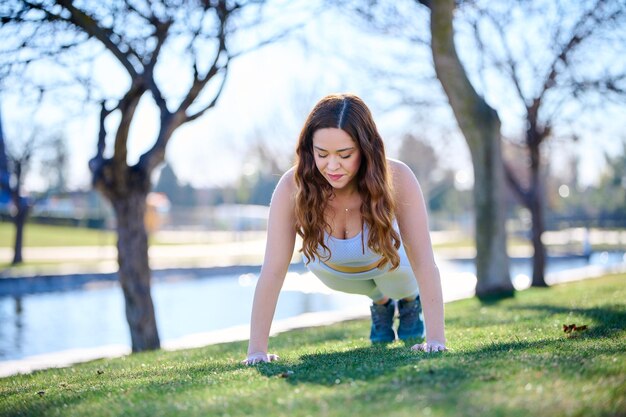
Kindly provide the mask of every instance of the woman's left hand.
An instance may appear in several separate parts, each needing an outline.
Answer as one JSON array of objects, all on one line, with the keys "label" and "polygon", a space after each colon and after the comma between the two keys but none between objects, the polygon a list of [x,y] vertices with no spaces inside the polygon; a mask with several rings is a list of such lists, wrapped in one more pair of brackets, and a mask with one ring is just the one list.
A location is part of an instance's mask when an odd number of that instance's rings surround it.
[{"label": "woman's left hand", "polygon": [[411,347],[412,350],[421,351],[429,353],[446,351],[448,350],[444,343],[442,343],[435,341],[427,341],[427,342],[415,345]]}]

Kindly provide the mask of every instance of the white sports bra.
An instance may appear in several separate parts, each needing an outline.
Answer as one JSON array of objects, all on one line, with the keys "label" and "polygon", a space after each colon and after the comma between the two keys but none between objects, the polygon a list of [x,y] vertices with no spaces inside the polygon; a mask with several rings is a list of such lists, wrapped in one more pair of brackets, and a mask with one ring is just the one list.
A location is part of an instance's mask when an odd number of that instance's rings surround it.
[{"label": "white sports bra", "polygon": [[[369,233],[368,225],[364,225],[362,232],[351,238],[345,239],[336,238],[326,233],[326,244],[330,250],[331,257],[326,260],[325,257],[327,253],[323,248],[319,247],[319,251],[322,259],[314,258],[308,265],[309,270],[314,273],[320,269],[340,275],[350,276],[350,278],[367,279],[374,275],[379,275],[389,270],[389,263],[382,270],[376,267],[381,258],[381,255],[372,251],[367,244]],[[401,245],[398,251],[401,259],[401,264],[408,263],[403,245]],[[394,229],[398,230],[396,223],[394,221]]]}]

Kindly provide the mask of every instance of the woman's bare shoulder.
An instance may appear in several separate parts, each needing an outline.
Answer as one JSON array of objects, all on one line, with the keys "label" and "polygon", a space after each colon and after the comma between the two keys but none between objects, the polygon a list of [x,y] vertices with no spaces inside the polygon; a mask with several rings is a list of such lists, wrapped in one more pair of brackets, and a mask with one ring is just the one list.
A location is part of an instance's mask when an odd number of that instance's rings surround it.
[{"label": "woman's bare shoulder", "polygon": [[292,167],[282,175],[275,189],[272,198],[272,202],[278,199],[283,200],[294,200],[297,188],[295,178],[295,167]]},{"label": "woman's bare shoulder", "polygon": [[408,169],[408,166],[403,162],[399,160],[392,158],[387,158],[387,162],[392,172],[400,170]]},{"label": "woman's bare shoulder", "polygon": [[392,180],[395,186],[399,182],[403,182],[410,179],[414,179],[415,177],[411,169],[403,162],[396,159],[387,158],[388,167],[390,172],[392,176]]},{"label": "woman's bare shoulder", "polygon": [[296,167],[292,167],[284,173],[279,181],[278,186],[282,187],[288,190],[296,192],[294,191],[296,190],[295,173]]}]

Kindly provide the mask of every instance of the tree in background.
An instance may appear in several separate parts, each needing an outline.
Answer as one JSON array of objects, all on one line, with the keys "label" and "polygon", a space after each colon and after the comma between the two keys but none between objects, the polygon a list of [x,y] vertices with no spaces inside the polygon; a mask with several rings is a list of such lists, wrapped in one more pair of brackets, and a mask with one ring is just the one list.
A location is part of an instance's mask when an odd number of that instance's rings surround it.
[{"label": "tree in background", "polygon": [[[29,215],[32,209],[45,195],[35,198],[26,194],[24,190],[24,180],[32,166],[35,154],[44,155],[55,142],[56,138],[49,140],[45,135],[41,133],[42,129],[35,126],[24,141],[12,141],[10,146],[6,141],[0,116],[0,191],[1,201],[11,202],[10,214],[15,230],[13,247],[14,251],[12,265],[17,265],[23,263],[24,229]],[[27,129],[21,129],[22,134]]]},{"label": "tree in background", "polygon": [[[14,190],[11,179],[12,175],[5,143],[4,131],[2,123],[2,115],[0,111],[0,203],[8,205],[14,201]],[[18,256],[17,247],[16,249],[18,233],[15,236],[14,255],[13,264],[16,264],[16,257],[21,263],[21,249]]]},{"label": "tree in background", "polygon": [[47,189],[49,194],[60,193],[67,191],[67,175],[69,158],[67,144],[64,136],[60,134],[55,134],[43,147],[43,155],[41,159],[41,173],[43,177],[48,179]]},{"label": "tree in background", "polygon": [[430,20],[431,46],[435,71],[452,108],[454,115],[470,149],[474,171],[474,203],[476,230],[476,266],[478,282],[476,292],[479,297],[494,295],[506,295],[514,293],[510,278],[508,256],[506,250],[505,207],[503,195],[504,187],[504,174],[502,157],[500,129],[501,123],[497,113],[476,91],[468,77],[465,68],[459,58],[454,41],[454,30],[453,17],[455,5],[454,0],[420,1],[430,9]]},{"label": "tree in background", "polygon": [[[544,142],[555,135],[577,136],[572,130],[581,127],[576,121],[584,112],[603,111],[626,96],[626,66],[621,58],[626,52],[626,31],[622,30],[626,22],[626,9],[623,2],[591,1],[556,1],[536,0],[528,2],[500,2],[476,1],[466,8],[467,23],[473,32],[476,46],[480,54],[477,70],[484,94],[490,95],[496,106],[514,107],[522,116],[525,126],[518,143],[525,148],[527,173],[516,174],[509,163],[505,164],[506,178],[521,203],[531,214],[531,239],[534,250],[532,286],[545,286],[546,249],[542,239],[545,228],[544,212],[545,189],[543,169],[546,163],[542,150]],[[541,30],[543,36],[535,36]]]},{"label": "tree in background", "polygon": [[166,163],[162,168],[159,175],[159,178],[154,188],[154,191],[165,193],[173,206],[184,206],[188,207],[196,205],[195,190],[190,184],[181,184],[172,167],[170,164]]},{"label": "tree in background", "polygon": [[442,167],[437,151],[425,140],[412,134],[405,134],[402,139],[398,151],[398,159],[407,164],[417,177],[430,213],[429,214],[430,227],[434,229],[443,229],[458,228],[459,225],[466,224],[466,213],[471,212],[471,195],[468,199],[468,191],[460,189],[455,178],[455,171]]},{"label": "tree in background", "polygon": [[33,155],[36,145],[36,136],[33,135],[26,141],[20,149],[14,149],[10,150],[5,147],[7,155],[9,171],[11,179],[10,184],[11,200],[13,205],[11,215],[15,227],[14,250],[14,256],[12,261],[12,265],[16,265],[23,262],[23,245],[24,227],[28,216],[32,208],[33,202],[31,198],[23,194],[23,182],[27,172],[30,167]]},{"label": "tree in background", "polygon": [[[479,287],[487,265],[499,265],[496,270],[503,271],[504,263],[503,253],[486,255],[491,250],[504,251],[504,238],[484,238],[490,234],[500,235],[504,227],[491,228],[499,219],[490,220],[483,217],[494,214],[485,203],[489,194],[500,191],[484,191],[499,185],[501,174],[506,174],[507,182],[532,214],[531,233],[535,248],[533,285],[544,285],[545,250],[541,240],[543,229],[543,192],[541,166],[547,166],[547,161],[541,157],[541,146],[549,136],[576,137],[584,127],[585,115],[613,113],[619,118],[626,78],[625,63],[621,58],[626,52],[624,16],[626,9],[623,2],[589,1],[505,1],[496,3],[487,1],[447,1],[409,0],[400,2],[347,0],[344,4],[348,4],[381,33],[410,45],[411,55],[407,57],[406,46],[395,51],[395,64],[379,68],[377,79],[387,78],[401,98],[400,104],[412,106],[432,114],[435,105],[429,85],[429,72],[424,67],[423,47],[427,44],[432,49],[433,66],[471,151],[475,175],[474,195],[476,204],[477,260]],[[525,149],[527,173],[516,175],[509,161],[503,172],[499,166],[505,158],[501,154],[499,141],[504,138],[501,118],[517,114],[517,120],[507,119],[507,133],[516,122],[520,133],[512,134]],[[430,39],[425,35],[421,11],[429,10],[431,24]],[[504,213],[506,204],[494,201],[498,206],[495,211]],[[481,135],[495,139],[476,140]],[[376,56],[377,63],[385,60]],[[416,3],[427,7],[415,7]]]},{"label": "tree in background", "polygon": [[409,166],[419,181],[425,200],[429,206],[430,198],[430,192],[434,185],[435,179],[433,177],[439,165],[438,157],[434,149],[425,141],[411,134],[406,134],[403,138],[398,153],[399,159]]},{"label": "tree in background", "polygon": [[594,219],[600,224],[614,225],[613,227],[623,227],[626,223],[626,139],[622,138],[622,148],[620,153],[612,156],[605,154],[606,166],[600,177],[600,180],[597,186],[588,188],[580,192],[579,203],[579,212]]},{"label": "tree in background", "polygon": [[[226,0],[181,2],[172,0],[150,1],[117,0],[104,2],[76,3],[70,0],[40,1],[12,0],[4,3],[0,11],[3,24],[0,35],[6,42],[2,48],[2,69],[5,74],[16,74],[39,61],[46,62],[51,55],[59,65],[65,65],[69,73],[75,68],[75,78],[93,81],[90,73],[84,71],[83,61],[93,62],[98,56],[114,60],[125,75],[110,79],[116,89],[125,91],[118,96],[102,95],[96,155],[89,163],[93,184],[111,203],[117,219],[119,277],[124,296],[133,352],[161,347],[150,288],[151,275],[148,260],[148,244],[144,218],[152,171],[163,162],[166,148],[173,134],[178,128],[199,118],[215,106],[225,83],[229,65],[232,59],[244,52],[280,38],[285,32],[284,27],[263,31],[261,42],[237,37],[244,29],[257,25],[263,15],[258,8],[263,1],[246,1],[238,2]],[[127,161],[129,134],[139,103],[151,98],[159,113],[158,131],[151,147],[132,165]],[[114,128],[112,133],[107,132],[107,128]],[[106,91],[115,90],[108,85]],[[105,153],[109,144],[111,152]]]},{"label": "tree in background", "polygon": [[299,85],[294,91],[293,95],[284,102],[276,113],[270,115],[265,123],[259,123],[248,135],[248,139],[243,147],[238,151],[245,156],[241,175],[236,186],[236,196],[235,201],[242,204],[269,205],[275,188],[283,174],[293,166],[295,158],[295,139],[311,108],[319,99],[321,88],[314,83],[304,86]]},{"label": "tree in background", "polygon": [[548,229],[553,230],[571,229],[571,234],[576,237],[576,228],[626,229],[626,138],[615,139],[618,147],[611,152],[604,152],[604,165],[599,172],[599,177],[596,182],[584,184],[580,182],[578,170],[586,168],[580,166],[579,155],[572,154],[565,158],[566,169],[556,172],[544,171],[546,190],[546,224]]},{"label": "tree in background", "polygon": [[1,198],[0,201],[8,200],[8,196],[10,195],[10,176],[8,164],[8,159],[6,153],[6,148],[4,138],[4,133],[2,123],[2,115],[0,111],[0,194]]},{"label": "tree in background", "polygon": [[[398,104],[411,106],[417,109],[428,109],[432,116],[439,91],[433,91],[433,80],[438,79],[461,132],[469,148],[474,170],[474,185],[473,190],[475,225],[477,290],[478,297],[511,296],[514,291],[509,272],[509,260],[506,247],[505,215],[506,211],[504,195],[505,183],[501,149],[500,120],[496,112],[474,88],[458,55],[454,41],[455,29],[453,23],[455,0],[427,1],[409,0],[404,2],[378,1],[358,1],[346,0],[342,5],[366,20],[368,24],[395,41],[402,38],[405,46],[394,50],[397,65],[386,63],[386,67],[378,69],[378,78],[387,77],[392,83],[399,82],[403,87],[396,86],[395,91],[400,91],[401,98]],[[428,62],[427,52],[433,62]],[[430,31],[427,23],[430,16]]]},{"label": "tree in background", "polygon": [[265,142],[259,135],[247,150],[246,166],[244,167],[243,174],[240,179],[237,191],[237,202],[245,204],[266,205],[270,204],[272,194],[282,175],[290,167],[284,163],[290,159],[281,159],[281,153],[276,152],[270,147]]},{"label": "tree in background", "polygon": [[613,156],[605,154],[605,158],[607,162],[607,170],[601,177],[599,189],[604,190],[604,196],[610,196],[605,202],[603,206],[607,213],[617,218],[626,219],[626,139],[622,139],[622,149],[620,154]]}]

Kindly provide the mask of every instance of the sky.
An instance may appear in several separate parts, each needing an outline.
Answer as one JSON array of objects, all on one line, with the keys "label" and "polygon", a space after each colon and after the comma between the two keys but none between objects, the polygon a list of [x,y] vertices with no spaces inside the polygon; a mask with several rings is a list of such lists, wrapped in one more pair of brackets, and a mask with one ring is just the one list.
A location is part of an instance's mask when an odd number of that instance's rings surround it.
[{"label": "sky", "polygon": [[[336,12],[326,11],[307,23],[294,37],[249,53],[236,59],[230,67],[227,82],[216,107],[196,121],[178,129],[168,145],[166,157],[181,181],[197,187],[225,186],[236,182],[244,169],[250,169],[250,147],[260,136],[267,147],[289,166],[302,123],[317,100],[328,93],[348,91],[360,95],[370,107],[386,144],[389,157],[396,157],[402,135],[411,132],[427,137],[439,154],[440,161],[445,167],[457,170],[460,178],[471,178],[471,165],[467,148],[455,125],[451,111],[444,106],[431,112],[427,105],[399,108],[390,105],[393,101],[388,82],[370,69],[374,64],[388,60],[389,51],[428,61],[419,51],[372,33],[365,33]],[[71,100],[47,99],[37,110],[29,109],[20,94],[5,92],[0,101],[7,143],[36,124],[44,126],[46,131],[59,131],[67,138],[71,154],[69,170],[69,187],[87,189],[91,180],[86,162],[94,155],[96,147],[99,109],[92,105],[80,105]],[[619,115],[624,109],[618,106],[603,114],[593,115],[592,122],[580,134],[580,139],[575,146],[567,140],[556,140],[545,149],[553,162],[553,171],[566,170],[569,157],[578,156],[580,160],[580,179],[585,185],[595,182],[603,165],[603,152],[615,153],[620,151],[626,125]],[[158,129],[158,112],[147,96],[141,103],[131,129],[129,145],[129,164],[153,144]],[[128,81],[122,70],[110,57],[103,56],[94,67],[94,74],[105,85],[109,94],[122,94]],[[510,135],[520,134],[521,126],[518,115],[506,106],[498,105],[504,133]],[[26,180],[26,190],[40,190],[46,187],[46,178],[41,176],[35,166]],[[180,62],[162,71],[161,82],[165,85],[176,85]],[[421,91],[440,90],[436,80],[415,83]],[[114,130],[116,115],[108,119],[109,130]],[[429,76],[426,69],[423,74],[416,74],[416,80]],[[498,101],[498,91],[486,100]],[[67,113],[78,113],[68,121]]]}]

